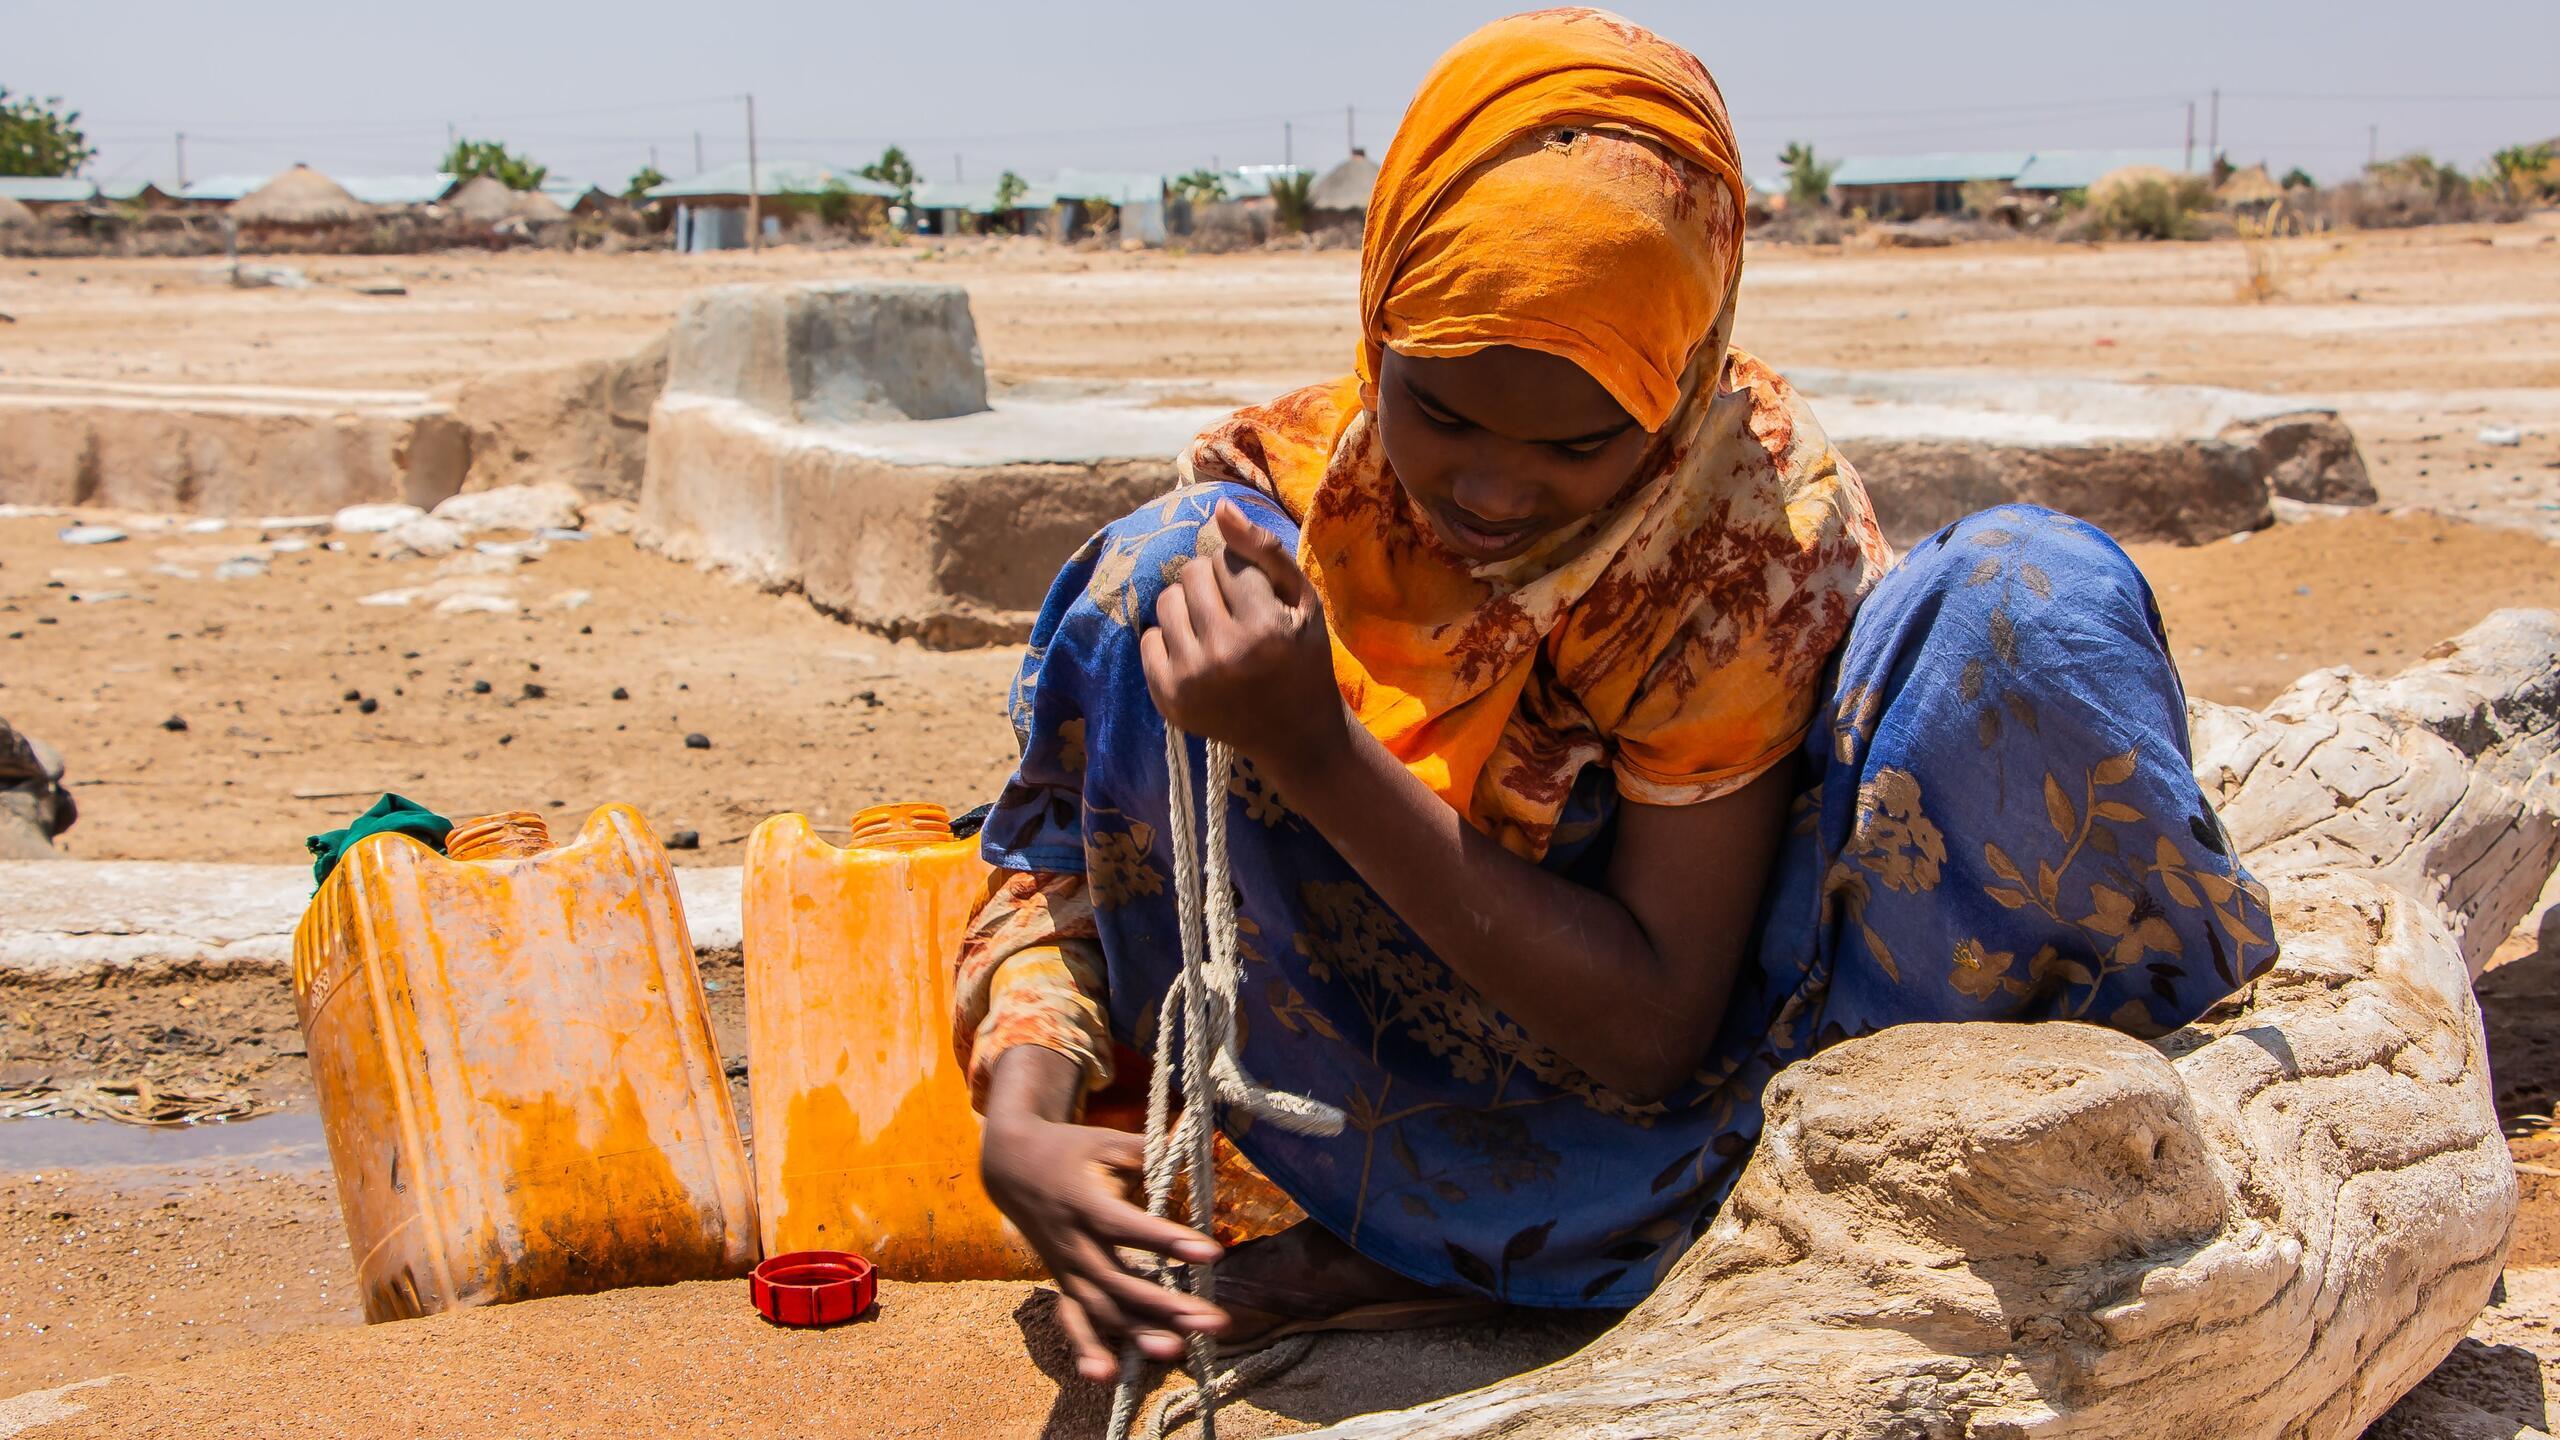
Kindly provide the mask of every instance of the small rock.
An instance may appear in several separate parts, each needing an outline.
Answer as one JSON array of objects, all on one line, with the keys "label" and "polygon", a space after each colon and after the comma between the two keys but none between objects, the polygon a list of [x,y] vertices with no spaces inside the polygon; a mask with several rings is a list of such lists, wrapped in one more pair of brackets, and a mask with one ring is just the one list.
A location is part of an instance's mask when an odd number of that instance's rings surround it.
[{"label": "small rock", "polygon": [[102,604],[134,598],[132,592],[116,590],[102,590],[98,591],[73,591],[67,597],[71,603]]},{"label": "small rock", "polygon": [[537,559],[548,551],[547,544],[537,539],[512,541],[477,541],[473,547],[476,552],[489,556],[512,557],[520,561]]},{"label": "small rock", "polygon": [[262,532],[262,538],[270,538],[277,534],[297,532],[314,533],[325,532],[331,528],[332,517],[324,515],[309,515],[299,516],[277,515],[260,518],[255,527]]},{"label": "small rock", "polygon": [[201,535],[219,533],[229,528],[229,522],[219,517],[207,517],[190,521],[181,527],[183,533]]},{"label": "small rock", "polygon": [[671,833],[667,840],[668,849],[690,851],[700,849],[700,839],[697,831],[690,829],[680,829]]},{"label": "small rock", "polygon": [[237,264],[218,269],[215,273],[224,276],[232,287],[244,289],[269,288],[301,289],[310,287],[312,283],[304,272],[296,267],[285,265]]},{"label": "small rock", "polygon": [[2522,443],[2522,430],[2519,426],[2494,424],[2481,427],[2477,434],[2477,440],[2484,445],[2502,448],[2519,447]]},{"label": "small rock", "polygon": [[404,296],[408,293],[405,285],[396,280],[382,279],[356,283],[348,287],[356,294],[371,296],[395,297]]},{"label": "small rock", "polygon": [[512,615],[521,613],[521,607],[513,600],[498,596],[465,593],[448,596],[437,603],[433,610],[436,615],[455,616],[469,614],[501,614]]},{"label": "small rock", "polygon": [[379,534],[394,530],[407,523],[424,517],[427,513],[423,508],[403,503],[378,503],[349,506],[338,510],[332,517],[332,529],[341,534]]},{"label": "small rock", "polygon": [[547,529],[573,530],[581,526],[583,502],[575,490],[561,484],[507,486],[455,495],[438,504],[433,513],[470,531],[503,530],[538,532]]},{"label": "small rock", "polygon": [[472,682],[471,691],[476,694],[490,694],[493,688],[491,682],[485,679],[478,679]]},{"label": "small rock", "polygon": [[364,697],[358,701],[357,708],[360,713],[369,715],[377,712],[380,708],[378,699],[371,697]]},{"label": "small rock", "polygon": [[421,589],[413,587],[375,592],[359,597],[356,603],[363,606],[376,607],[405,607],[417,601],[423,593]]},{"label": "small rock", "polygon": [[189,723],[181,716],[172,714],[161,722],[161,728],[165,731],[176,733],[183,733],[189,730]]},{"label": "small rock", "polygon": [[215,579],[225,581],[266,577],[271,572],[271,564],[264,557],[240,556],[223,561],[216,566],[213,572]]},{"label": "small rock", "polygon": [[547,542],[584,543],[592,537],[583,529],[553,526],[546,526],[537,530],[535,536],[537,540]]},{"label": "small rock", "polygon": [[711,748],[711,741],[705,734],[698,732],[690,732],[684,738],[685,748],[697,750],[706,750]]},{"label": "small rock", "polygon": [[522,687],[522,697],[529,700],[535,700],[547,698],[547,688],[540,684],[531,682],[525,682]]},{"label": "small rock", "polygon": [[349,688],[342,693],[342,701],[349,702],[354,702],[363,699],[360,689]]},{"label": "small rock", "polygon": [[545,602],[545,608],[561,610],[572,610],[581,608],[592,602],[592,592],[582,589],[559,592]]},{"label": "small rock", "polygon": [[376,535],[372,552],[379,558],[398,560],[414,558],[441,558],[462,549],[467,542],[467,536],[460,526],[435,517],[422,515]]},{"label": "small rock", "polygon": [[618,701],[627,701],[630,697],[626,688],[618,686],[611,691],[611,699]]},{"label": "small rock", "polygon": [[126,531],[111,526],[88,524],[68,526],[57,532],[57,539],[64,543],[78,545],[97,545],[121,542],[128,538]]}]

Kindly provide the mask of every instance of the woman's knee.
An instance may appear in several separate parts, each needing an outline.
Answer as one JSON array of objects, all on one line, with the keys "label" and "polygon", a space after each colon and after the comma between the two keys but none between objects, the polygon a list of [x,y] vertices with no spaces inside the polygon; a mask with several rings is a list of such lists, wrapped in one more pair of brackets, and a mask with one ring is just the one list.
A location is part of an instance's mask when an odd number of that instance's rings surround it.
[{"label": "woman's knee", "polygon": [[1212,519],[1220,502],[1236,503],[1250,519],[1294,546],[1297,528],[1266,495],[1230,481],[1182,487],[1141,506],[1098,531],[1061,572],[1060,583],[1078,585],[1078,594],[1051,597],[1053,608],[1062,597],[1074,611],[1088,608],[1133,633],[1151,625],[1157,598],[1190,559],[1210,551],[1219,543]]}]

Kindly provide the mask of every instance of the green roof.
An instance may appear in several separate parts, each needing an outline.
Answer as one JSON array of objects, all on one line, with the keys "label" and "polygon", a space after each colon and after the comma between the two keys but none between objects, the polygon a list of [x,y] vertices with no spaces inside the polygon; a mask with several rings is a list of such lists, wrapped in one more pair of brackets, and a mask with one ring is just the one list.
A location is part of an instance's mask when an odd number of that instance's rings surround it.
[{"label": "green roof", "polygon": [[[996,180],[980,182],[921,182],[914,189],[914,205],[926,209],[957,209],[979,214],[996,213]],[[1012,203],[1011,210],[1046,209],[1053,205],[1057,197],[1049,186],[1034,182]]]},{"label": "green roof", "polygon": [[0,176],[0,193],[23,203],[84,203],[95,197],[98,188],[93,181],[76,177],[38,177]]},{"label": "green roof", "polygon": [[2189,164],[2184,150],[2174,149],[2110,149],[2037,152],[2014,182],[2019,189],[2050,191],[2085,189],[2107,173],[2130,166],[2150,166],[2181,174]]},{"label": "green roof", "polygon": [[[897,188],[865,177],[854,171],[812,161],[774,160],[760,163],[755,179],[756,192],[763,197],[822,194],[839,184],[854,194],[894,198]],[[742,161],[709,170],[687,179],[669,181],[644,192],[651,200],[678,200],[748,194],[749,186],[748,165]]]},{"label": "green roof", "polygon": [[195,202],[224,203],[236,202],[265,184],[273,176],[263,175],[232,174],[204,177],[183,187],[182,199]]},{"label": "green roof", "polygon": [[1843,160],[1831,178],[1833,186],[1864,186],[1935,183],[1959,183],[1983,180],[2011,181],[2023,171],[2033,157],[2030,151],[2010,152],[1943,152],[1882,156],[1854,156]]},{"label": "green roof", "polygon": [[1116,204],[1157,202],[1162,200],[1167,178],[1160,173],[1096,171],[1069,169],[1060,172],[1051,186],[1059,200],[1096,200]]},{"label": "green roof", "polygon": [[430,172],[426,174],[347,178],[339,182],[344,189],[366,204],[389,206],[413,206],[429,204],[442,199],[455,188],[459,177],[449,172]]}]

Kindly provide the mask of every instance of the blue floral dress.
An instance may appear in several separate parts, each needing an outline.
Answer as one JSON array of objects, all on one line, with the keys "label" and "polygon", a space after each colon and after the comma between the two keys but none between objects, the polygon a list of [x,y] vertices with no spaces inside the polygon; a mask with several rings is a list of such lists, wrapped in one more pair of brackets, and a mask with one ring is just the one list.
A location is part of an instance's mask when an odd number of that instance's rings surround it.
[{"label": "blue floral dress", "polygon": [[[1226,796],[1243,957],[1243,1060],[1260,1079],[1341,1106],[1350,1123],[1331,1139],[1227,1124],[1231,1142],[1308,1213],[1367,1256],[1421,1282],[1544,1307],[1626,1306],[1645,1295],[1715,1215],[1760,1135],[1764,1087],[1788,1063],[1891,1024],[2072,1018],[2155,1037],[2184,1024],[2270,966],[2276,954],[2263,890],[2243,871],[2188,767],[2184,698],[2147,584],[2121,549],[2085,522],[2015,505],[1973,517],[1918,544],[1866,597],[1824,682],[1826,698],[1801,749],[1798,791],[1750,952],[1704,1065],[1668,1100],[1637,1104],[1594,1083],[1456,977],[1247,763]],[[1237,484],[1179,490],[1095,536],[1054,582],[1010,701],[1023,758],[983,829],[985,857],[1008,870],[1083,877],[1102,960],[1100,1005],[1115,1040],[1143,1052],[1179,953],[1170,879],[1162,728],[1137,658],[1141,627],[1222,497],[1290,542],[1296,529],[1266,496]],[[1617,799],[1605,766],[1583,771],[1543,865],[1594,882],[1605,864]]]}]

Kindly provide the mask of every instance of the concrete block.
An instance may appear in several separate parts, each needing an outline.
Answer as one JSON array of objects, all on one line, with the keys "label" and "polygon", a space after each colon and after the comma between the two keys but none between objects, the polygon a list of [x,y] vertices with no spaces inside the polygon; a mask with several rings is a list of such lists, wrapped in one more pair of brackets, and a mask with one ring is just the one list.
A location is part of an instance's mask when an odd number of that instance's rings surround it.
[{"label": "concrete block", "polygon": [[734,400],[777,419],[806,423],[945,419],[988,409],[986,377],[966,292],[957,285],[867,282],[723,286],[692,297],[678,317],[669,357],[668,390]]},{"label": "concrete block", "polygon": [[0,379],[0,503],[226,515],[328,511],[363,503],[402,502],[428,507],[459,489],[469,462],[469,435],[449,410],[420,393],[46,380],[23,377]]}]

